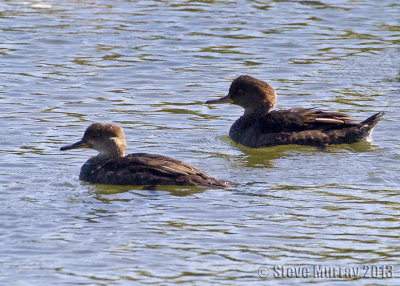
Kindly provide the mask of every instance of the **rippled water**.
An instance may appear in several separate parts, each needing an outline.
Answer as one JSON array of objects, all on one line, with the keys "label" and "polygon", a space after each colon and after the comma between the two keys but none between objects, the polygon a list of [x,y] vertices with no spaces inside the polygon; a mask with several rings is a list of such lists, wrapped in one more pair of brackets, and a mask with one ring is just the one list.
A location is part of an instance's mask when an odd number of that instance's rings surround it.
[{"label": "rippled water", "polygon": [[[400,156],[398,135],[400,71],[400,41],[399,4],[397,0],[287,1],[206,1],[50,0],[46,1],[1,1],[0,6],[0,102],[2,134],[0,141],[2,160],[0,167],[1,205],[0,285],[125,285],[162,283],[258,285],[262,283],[291,285],[295,283],[329,285],[346,279],[305,277],[279,279],[274,277],[273,266],[304,267],[319,265],[341,267],[394,266],[393,278],[375,279],[356,276],[353,284],[399,284]],[[309,147],[289,146],[259,149],[250,149],[235,144],[226,136],[230,126],[243,110],[234,106],[207,107],[202,102],[226,94],[231,81],[240,74],[248,74],[270,82],[279,93],[278,108],[301,106],[341,110],[360,120],[378,111],[387,110],[386,115],[373,132],[373,144],[361,143],[331,147],[324,151]],[[90,122],[116,122],[125,129],[130,152],[147,152],[168,155],[192,164],[221,179],[229,179],[239,183],[239,187],[223,190],[165,187],[152,190],[139,188],[88,185],[77,180],[80,167],[94,151],[59,152],[59,146],[77,141]]]}]

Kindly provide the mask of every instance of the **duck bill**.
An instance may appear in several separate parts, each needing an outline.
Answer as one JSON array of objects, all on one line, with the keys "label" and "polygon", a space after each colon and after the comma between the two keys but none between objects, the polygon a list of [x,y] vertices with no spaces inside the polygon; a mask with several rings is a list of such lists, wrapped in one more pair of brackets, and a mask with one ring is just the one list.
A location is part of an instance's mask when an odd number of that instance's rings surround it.
[{"label": "duck bill", "polygon": [[64,146],[60,148],[60,151],[63,151],[72,149],[85,148],[89,148],[89,144],[84,140],[81,140],[73,144]]},{"label": "duck bill", "polygon": [[233,103],[233,101],[230,96],[229,94],[226,96],[218,99],[210,100],[209,100],[204,103],[209,104],[218,104],[229,103]]}]

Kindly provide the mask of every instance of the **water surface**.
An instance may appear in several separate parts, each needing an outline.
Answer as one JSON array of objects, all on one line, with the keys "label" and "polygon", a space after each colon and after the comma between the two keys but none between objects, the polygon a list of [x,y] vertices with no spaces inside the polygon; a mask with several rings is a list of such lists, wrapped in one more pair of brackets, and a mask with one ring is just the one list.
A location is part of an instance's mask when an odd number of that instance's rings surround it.
[{"label": "water surface", "polygon": [[[378,279],[366,278],[351,280],[353,284],[399,285],[399,194],[400,146],[398,137],[400,70],[400,44],[399,2],[394,0],[376,1],[130,1],[126,0],[58,1],[10,1],[0,2],[0,114],[2,130],[0,149],[2,160],[0,164],[1,207],[0,285],[127,285],[161,283],[248,285],[273,284],[305,284],[331,285],[346,279],[291,278],[259,277],[259,267],[321,265],[334,266],[393,265],[395,278]],[[315,107],[344,111],[360,121],[380,110],[388,112],[373,133],[373,142],[331,147],[324,151],[312,147],[288,146],[258,149],[251,149],[233,143],[227,136],[230,126],[243,111],[233,105],[206,107],[203,101],[225,95],[232,80],[240,74],[248,74],[270,82],[278,93],[278,108]],[[224,190],[168,187],[156,188],[97,186],[78,181],[79,168],[94,152],[89,150],[60,152],[58,147],[77,141],[91,122],[113,122],[124,128],[130,152],[146,152],[167,155],[195,165],[213,176],[238,182],[238,187]]]}]

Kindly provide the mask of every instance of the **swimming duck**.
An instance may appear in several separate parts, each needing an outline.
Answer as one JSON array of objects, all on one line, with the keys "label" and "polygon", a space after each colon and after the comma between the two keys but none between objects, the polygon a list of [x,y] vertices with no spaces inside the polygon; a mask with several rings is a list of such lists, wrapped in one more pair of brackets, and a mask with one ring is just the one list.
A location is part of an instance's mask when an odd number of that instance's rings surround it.
[{"label": "swimming duck", "polygon": [[230,103],[244,107],[244,113],[232,126],[229,132],[229,136],[236,142],[252,148],[290,144],[324,146],[334,144],[352,143],[366,140],[369,141],[373,129],[385,112],[379,112],[361,122],[354,122],[348,115],[338,112],[324,111],[311,108],[294,108],[286,110],[282,110],[270,111],[276,104],[277,100],[277,96],[270,84],[245,74],[235,79],[231,84],[228,95],[219,99],[210,100],[205,104]]},{"label": "swimming duck", "polygon": [[98,155],[89,159],[81,168],[79,179],[87,182],[104,184],[121,185],[195,185],[211,187],[223,187],[232,186],[234,183],[221,181],[211,177],[202,171],[190,165],[175,159],[160,155],[141,153],[135,153],[125,156],[125,151],[127,147],[123,130],[119,126],[112,124],[94,123],[87,128],[81,140],[73,144],[61,147],[61,151],[79,148],[90,148],[99,151]]}]

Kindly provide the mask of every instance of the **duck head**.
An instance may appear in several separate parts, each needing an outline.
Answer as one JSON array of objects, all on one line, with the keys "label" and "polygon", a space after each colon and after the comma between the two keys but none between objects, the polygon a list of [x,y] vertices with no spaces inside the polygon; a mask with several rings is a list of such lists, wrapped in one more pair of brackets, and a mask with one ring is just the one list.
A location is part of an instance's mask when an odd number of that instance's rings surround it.
[{"label": "duck head", "polygon": [[212,100],[206,101],[206,104],[230,103],[241,106],[245,109],[245,114],[255,113],[258,110],[265,112],[267,112],[275,106],[277,101],[277,96],[274,90],[270,84],[247,75],[242,75],[235,79],[230,86],[228,95],[219,99]]},{"label": "duck head", "polygon": [[72,149],[83,148],[89,148],[97,150],[99,152],[98,157],[105,158],[119,157],[123,157],[125,153],[126,148],[126,144],[124,132],[119,126],[112,124],[96,123],[92,123],[86,130],[81,140],[73,144],[61,147],[60,150],[63,151]]}]

